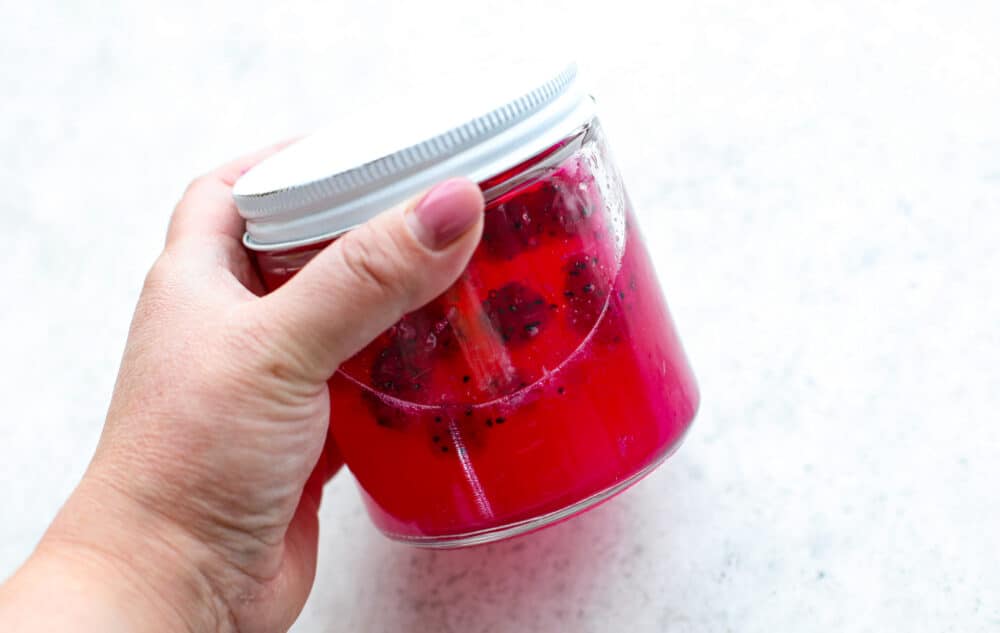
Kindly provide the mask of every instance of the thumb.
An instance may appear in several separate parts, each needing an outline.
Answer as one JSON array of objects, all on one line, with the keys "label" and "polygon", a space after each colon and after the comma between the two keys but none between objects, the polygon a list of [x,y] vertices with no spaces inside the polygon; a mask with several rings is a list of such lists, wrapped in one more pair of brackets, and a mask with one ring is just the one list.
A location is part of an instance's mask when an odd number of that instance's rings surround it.
[{"label": "thumb", "polygon": [[481,236],[484,201],[478,186],[468,180],[455,178],[440,183],[424,195],[385,212],[333,242],[310,261],[294,278],[260,300],[258,306],[271,348],[280,355],[291,373],[316,382],[326,381],[339,366],[409,311],[419,308],[446,290],[465,268]]}]

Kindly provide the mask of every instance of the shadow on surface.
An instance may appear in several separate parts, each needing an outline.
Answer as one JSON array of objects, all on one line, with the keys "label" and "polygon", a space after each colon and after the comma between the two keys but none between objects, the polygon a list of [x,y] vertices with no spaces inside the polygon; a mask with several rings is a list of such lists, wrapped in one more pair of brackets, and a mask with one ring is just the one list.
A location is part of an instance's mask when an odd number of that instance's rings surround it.
[{"label": "shadow on surface", "polygon": [[609,581],[608,567],[620,556],[621,537],[631,514],[627,496],[617,498],[565,523],[505,542],[451,551],[422,550],[381,540],[369,542],[357,581],[380,593],[382,598],[363,615],[361,631],[405,631],[413,633],[448,632],[478,633],[505,630],[572,630],[576,621],[584,617],[583,607],[592,604]]}]

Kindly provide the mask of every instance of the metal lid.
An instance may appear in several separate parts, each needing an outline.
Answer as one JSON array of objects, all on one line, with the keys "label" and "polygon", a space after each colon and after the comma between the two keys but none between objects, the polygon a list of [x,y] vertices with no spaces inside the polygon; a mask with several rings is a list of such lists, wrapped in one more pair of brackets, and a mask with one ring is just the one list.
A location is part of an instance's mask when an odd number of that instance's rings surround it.
[{"label": "metal lid", "polygon": [[525,160],[556,143],[593,118],[593,101],[578,89],[576,65],[570,65],[559,72],[532,79],[530,71],[503,83],[487,77],[479,87],[473,79],[454,82],[446,89],[408,97],[420,99],[424,109],[406,111],[407,98],[393,94],[392,103],[374,108],[355,121],[342,121],[301,140],[258,164],[235,182],[233,196],[242,217],[246,220],[245,245],[254,250],[276,250],[325,240],[361,224],[375,215],[444,179],[460,175],[479,182]]}]

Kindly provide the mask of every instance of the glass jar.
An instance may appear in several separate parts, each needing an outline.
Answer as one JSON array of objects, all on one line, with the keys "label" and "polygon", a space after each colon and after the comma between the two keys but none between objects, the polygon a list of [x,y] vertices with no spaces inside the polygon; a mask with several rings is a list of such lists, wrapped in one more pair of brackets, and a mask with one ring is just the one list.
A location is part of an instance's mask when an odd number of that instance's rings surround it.
[{"label": "glass jar", "polygon": [[[530,142],[516,141],[477,167],[462,163],[434,176],[473,175],[487,199],[483,237],[462,277],[438,299],[406,316],[342,366],[330,380],[331,436],[359,484],[374,524],[392,539],[433,547],[452,547],[491,541],[545,526],[587,509],[621,491],[655,468],[677,447],[698,409],[698,391],[669,315],[657,279],[589,98],[579,96],[573,66],[521,98],[542,102],[488,139],[527,122],[562,101],[563,115],[535,122]],[[289,238],[260,242],[254,224],[273,222],[274,213],[260,213],[260,188],[236,185],[236,200],[248,221],[247,246],[254,251],[267,289],[278,288],[336,236],[327,234]],[[317,213],[291,214],[298,222]],[[447,158],[461,157],[464,150],[445,152]],[[397,187],[404,174],[387,185]]]}]

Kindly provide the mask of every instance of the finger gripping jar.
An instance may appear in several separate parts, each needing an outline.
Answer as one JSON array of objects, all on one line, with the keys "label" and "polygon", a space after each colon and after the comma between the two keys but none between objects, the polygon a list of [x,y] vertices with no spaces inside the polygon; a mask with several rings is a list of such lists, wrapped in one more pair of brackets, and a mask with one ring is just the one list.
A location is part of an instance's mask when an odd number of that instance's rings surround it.
[{"label": "finger gripping jar", "polygon": [[234,197],[247,225],[244,244],[254,253],[267,289],[279,287],[336,237],[384,209],[450,176],[467,176],[479,182],[487,202],[482,239],[463,275],[443,295],[402,319],[343,365],[329,380],[331,407],[330,433],[358,483],[374,523],[390,538],[428,547],[453,547],[491,541],[536,529],[582,511],[623,490],[660,464],[677,446],[696,413],[699,396],[634,217],[589,98],[578,88],[575,67],[571,66],[520,91],[497,96],[474,112],[402,122],[397,128],[342,124],[303,140],[251,169],[234,187]]}]

